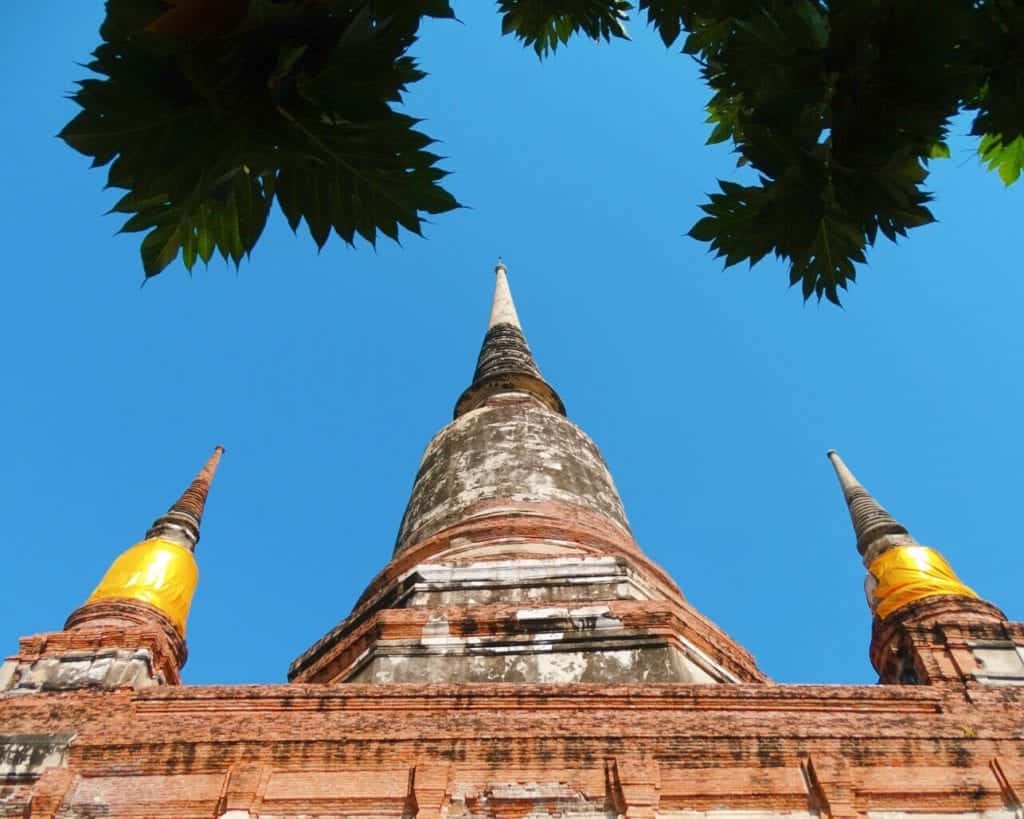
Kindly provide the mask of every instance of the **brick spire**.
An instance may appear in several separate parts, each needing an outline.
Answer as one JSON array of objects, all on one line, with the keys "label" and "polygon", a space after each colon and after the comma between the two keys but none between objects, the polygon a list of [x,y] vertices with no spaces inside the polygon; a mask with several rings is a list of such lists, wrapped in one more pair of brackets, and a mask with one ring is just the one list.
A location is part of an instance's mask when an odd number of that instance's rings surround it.
[{"label": "brick spire", "polygon": [[963,681],[977,675],[973,669],[984,664],[961,654],[955,660],[953,645],[965,645],[967,636],[1005,628],[1006,615],[962,582],[940,552],[916,541],[868,492],[847,467],[835,450],[829,450],[827,455],[833,465],[847,502],[857,540],[857,547],[867,571],[864,589],[873,617],[870,657],[882,683],[912,684]]},{"label": "brick spire", "polygon": [[557,394],[541,376],[525,340],[509,288],[506,267],[498,263],[488,326],[473,381],[456,405],[455,418],[430,440],[420,463],[396,539],[392,559],[365,591],[352,614],[294,661],[288,679],[303,683],[625,683],[629,682],[756,683],[767,679],[747,652],[689,606],[675,583],[641,551],[633,536],[611,474],[595,442],[567,418]]},{"label": "brick spire", "polygon": [[155,684],[179,684],[180,670],[187,658],[186,625],[199,574],[193,551],[199,539],[199,528],[210,486],[224,449],[218,445],[194,480],[169,510],[155,521],[143,539],[117,556],[83,605],[70,614],[61,633],[46,636],[47,671],[34,682],[44,690],[60,690],[87,687],[113,688],[126,685],[142,688]]},{"label": "brick spire", "polygon": [[454,414],[456,418],[480,406],[491,396],[503,392],[517,392],[530,394],[552,410],[565,415],[564,405],[555,391],[542,377],[523,333],[509,287],[506,266],[500,260],[495,268],[496,278],[490,318],[471,384],[458,400]]},{"label": "brick spire", "polygon": [[158,538],[177,543],[193,551],[200,538],[200,525],[207,497],[220,460],[224,450],[223,446],[218,445],[196,477],[182,495],[165,514],[157,518],[146,534],[146,539]]},{"label": "brick spire", "polygon": [[848,506],[857,541],[856,545],[859,553],[864,556],[871,545],[885,535],[900,535],[909,536],[908,530],[888,513],[861,484],[848,468],[835,450],[829,450],[827,454],[834,468]]}]

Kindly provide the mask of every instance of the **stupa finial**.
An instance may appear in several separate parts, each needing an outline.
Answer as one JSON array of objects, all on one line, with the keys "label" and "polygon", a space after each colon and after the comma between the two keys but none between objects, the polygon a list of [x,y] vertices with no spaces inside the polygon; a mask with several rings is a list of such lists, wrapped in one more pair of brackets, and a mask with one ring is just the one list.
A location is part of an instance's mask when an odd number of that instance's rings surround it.
[{"label": "stupa finial", "polygon": [[195,478],[181,496],[166,513],[158,518],[146,533],[146,539],[159,538],[177,543],[193,551],[200,538],[200,524],[212,482],[224,450],[224,446],[218,445]]},{"label": "stupa finial", "polygon": [[843,461],[836,450],[829,450],[827,456],[832,463],[847,503],[856,537],[858,553],[864,555],[873,542],[886,535],[909,535],[908,530],[891,516],[885,508],[881,506],[857,479]]},{"label": "stupa finial", "polygon": [[507,267],[500,257],[495,268],[495,287],[487,330],[478,359],[472,383],[457,401],[455,412],[456,417],[483,404],[490,396],[500,392],[517,392],[530,394],[558,413],[565,415],[564,407],[556,392],[542,377],[526,341],[512,297],[507,275]]},{"label": "stupa finial", "polygon": [[508,324],[522,331],[521,324],[511,294],[507,277],[507,267],[500,257],[495,267],[496,279],[491,311],[488,326],[488,330],[500,324]]}]

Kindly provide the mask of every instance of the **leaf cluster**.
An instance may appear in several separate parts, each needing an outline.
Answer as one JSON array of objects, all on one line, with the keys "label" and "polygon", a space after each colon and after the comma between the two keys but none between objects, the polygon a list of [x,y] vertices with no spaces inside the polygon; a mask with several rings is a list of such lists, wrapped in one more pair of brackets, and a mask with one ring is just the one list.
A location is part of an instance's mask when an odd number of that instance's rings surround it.
[{"label": "leaf cluster", "polygon": [[417,120],[394,110],[409,86],[424,76],[408,53],[423,16],[453,17],[448,0],[107,0],[101,43],[87,67],[100,77],[81,81],[73,97],[82,109],[59,135],[71,146],[108,170],[108,186],[127,191],[112,209],[128,216],[122,231],[146,233],[140,248],[146,277],[156,275],[181,253],[187,269],[217,252],[237,265],[255,246],[275,199],[295,231],[303,220],[317,245],[322,247],[332,230],[350,244],[357,235],[374,244],[379,232],[397,241],[400,227],[419,235],[424,214],[437,214],[459,206],[439,183],[446,173],[437,167],[440,157],[426,149],[434,140],[417,130]]},{"label": "leaf cluster", "polygon": [[499,0],[498,4],[502,19],[502,34],[515,34],[527,47],[532,47],[541,58],[553,53],[560,44],[565,44],[575,35],[582,34],[596,41],[616,38],[629,39],[625,24],[632,5],[628,0]]},{"label": "leaf cluster", "polygon": [[[1024,169],[1024,5],[1012,0],[843,0],[639,0],[638,7],[669,47],[675,44],[698,61],[711,94],[707,109],[712,128],[708,143],[731,142],[741,164],[757,172],[754,185],[721,182],[689,235],[706,242],[729,266],[745,260],[752,265],[771,252],[789,263],[791,284],[800,283],[804,299],[814,296],[839,303],[839,291],[847,287],[879,233],[892,240],[934,220],[926,187],[929,161],[949,155],[945,142],[952,118],[963,110],[975,112],[972,127],[984,163],[1010,185]],[[621,17],[627,10],[609,0],[605,4],[512,0],[502,5],[532,9],[514,20],[517,35],[541,54],[553,49],[552,31],[564,42],[577,29],[593,36],[594,21]]]},{"label": "leaf cluster", "polygon": [[[187,268],[217,252],[237,263],[253,249],[275,200],[295,231],[303,220],[318,247],[334,232],[347,242],[421,231],[423,217],[459,207],[440,183],[445,174],[415,120],[395,110],[407,88],[424,76],[408,53],[424,17],[454,17],[448,0],[108,0],[101,44],[88,67],[100,77],[83,80],[73,97],[83,108],[60,134],[70,145],[108,169],[108,184],[126,191],[113,210],[127,216],[123,231],[143,231],[142,254],[146,276],[156,275],[180,253]],[[930,161],[950,155],[945,143],[951,120],[961,111],[971,112],[981,160],[1010,185],[1024,170],[1024,4],[1009,0],[637,0],[636,9],[628,0],[496,0],[504,29],[543,57],[580,35],[596,40],[626,39],[626,21],[633,10],[645,17],[665,42],[697,60],[709,90],[710,143],[731,143],[740,164],[755,172],[754,184],[720,183],[689,235],[707,243],[729,265],[773,255],[786,261],[804,296],[837,302],[880,233],[892,240],[934,220],[926,187]]]}]

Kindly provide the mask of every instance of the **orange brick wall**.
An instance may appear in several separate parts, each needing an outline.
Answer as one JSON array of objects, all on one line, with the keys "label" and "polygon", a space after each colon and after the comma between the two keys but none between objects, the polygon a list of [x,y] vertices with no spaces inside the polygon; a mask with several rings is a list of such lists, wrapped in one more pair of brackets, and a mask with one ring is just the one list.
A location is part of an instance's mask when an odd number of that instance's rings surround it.
[{"label": "orange brick wall", "polygon": [[0,785],[0,816],[116,817],[214,817],[233,809],[274,817],[463,816],[589,815],[638,817],[718,809],[808,812],[837,817],[865,816],[868,809],[959,813],[1019,809],[1024,787],[1024,712],[1021,689],[950,686],[643,686],[467,685],[164,687],[144,691],[74,692],[0,698],[0,735],[72,735],[64,765],[43,770],[40,777]]}]

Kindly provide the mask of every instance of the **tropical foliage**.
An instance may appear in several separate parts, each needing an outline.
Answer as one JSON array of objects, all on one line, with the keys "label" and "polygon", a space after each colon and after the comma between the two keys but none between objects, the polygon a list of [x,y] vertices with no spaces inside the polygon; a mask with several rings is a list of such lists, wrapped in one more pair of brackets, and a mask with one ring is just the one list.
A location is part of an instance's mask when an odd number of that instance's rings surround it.
[{"label": "tropical foliage", "polygon": [[88,67],[102,78],[82,80],[74,97],[83,109],[60,134],[71,147],[92,157],[94,166],[109,164],[108,185],[127,191],[112,210],[129,215],[123,231],[147,231],[140,247],[146,276],[156,275],[180,253],[187,268],[217,252],[238,264],[257,242],[275,197],[293,230],[303,221],[319,247],[333,230],[350,244],[357,234],[373,244],[379,233],[397,240],[399,227],[420,234],[423,216],[457,208],[458,202],[438,184],[445,174],[428,148],[433,140],[417,129],[417,120],[394,110],[405,89],[424,75],[406,53],[424,16],[453,16],[446,0],[375,0],[368,2],[237,0],[108,0],[101,44]]},{"label": "tropical foliage", "polygon": [[[599,40],[626,39],[628,17],[635,12],[652,24],[665,43],[696,59],[709,90],[710,143],[729,142],[751,174],[750,184],[720,182],[689,235],[708,244],[729,265],[775,255],[785,260],[804,294],[837,302],[880,232],[891,240],[931,221],[928,163],[949,153],[945,143],[952,118],[966,110],[982,161],[1010,185],[1024,168],[1024,6],[1012,0],[762,0],[638,0],[637,9],[625,0],[497,0],[503,29],[545,57],[577,35]],[[68,144],[109,168],[109,184],[127,191],[114,210],[130,215],[123,229],[147,232],[141,246],[146,275],[156,274],[181,252],[187,267],[217,251],[237,262],[254,247],[275,196],[294,230],[304,220],[318,246],[334,231],[346,241],[397,236],[399,226],[419,234],[422,217],[459,206],[439,184],[444,174],[415,120],[393,110],[402,93],[423,75],[408,54],[423,17],[454,17],[447,0],[108,0],[102,42],[90,67],[101,78],[84,80],[75,96],[83,110],[61,133]]]}]

